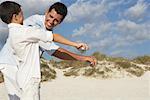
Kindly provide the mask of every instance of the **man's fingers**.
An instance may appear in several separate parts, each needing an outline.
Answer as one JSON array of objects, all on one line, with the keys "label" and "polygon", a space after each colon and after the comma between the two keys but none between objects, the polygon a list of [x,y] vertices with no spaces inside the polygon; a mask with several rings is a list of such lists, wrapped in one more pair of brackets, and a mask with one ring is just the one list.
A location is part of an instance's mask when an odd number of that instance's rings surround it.
[{"label": "man's fingers", "polygon": [[87,44],[84,44],[85,50],[88,50],[89,48]]},{"label": "man's fingers", "polygon": [[90,63],[91,63],[91,66],[95,66],[97,63],[97,61],[95,57],[91,57],[91,59],[92,59]]},{"label": "man's fingers", "polygon": [[86,50],[90,49],[89,48],[87,44],[86,46]]},{"label": "man's fingers", "polygon": [[78,45],[79,45],[77,49],[79,49],[88,50],[89,48],[87,44],[83,43],[79,43]]}]

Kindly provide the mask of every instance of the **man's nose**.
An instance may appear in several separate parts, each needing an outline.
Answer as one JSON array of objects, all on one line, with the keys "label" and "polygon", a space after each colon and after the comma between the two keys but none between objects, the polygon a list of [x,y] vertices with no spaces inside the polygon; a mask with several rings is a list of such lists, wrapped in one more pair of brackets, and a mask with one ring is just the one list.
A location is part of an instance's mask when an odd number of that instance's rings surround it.
[{"label": "man's nose", "polygon": [[53,26],[54,22],[54,19],[51,19],[50,21],[50,25],[51,23]]}]

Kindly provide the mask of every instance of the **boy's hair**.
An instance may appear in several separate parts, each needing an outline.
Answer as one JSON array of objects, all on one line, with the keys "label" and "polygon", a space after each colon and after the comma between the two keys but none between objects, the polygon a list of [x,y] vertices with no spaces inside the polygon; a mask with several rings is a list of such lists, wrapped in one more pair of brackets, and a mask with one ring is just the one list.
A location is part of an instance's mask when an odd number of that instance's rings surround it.
[{"label": "boy's hair", "polygon": [[54,10],[59,14],[63,16],[62,20],[63,22],[63,20],[67,14],[68,11],[67,10],[66,4],[65,6],[64,4],[60,2],[58,2],[54,3],[54,4],[50,6],[49,11],[49,13],[52,9],[56,9]]},{"label": "boy's hair", "polygon": [[18,4],[18,3],[11,1],[4,1],[6,2],[2,2],[0,5],[0,17],[2,21],[8,24],[11,23],[12,18],[13,14],[18,14],[21,10],[21,5]]}]

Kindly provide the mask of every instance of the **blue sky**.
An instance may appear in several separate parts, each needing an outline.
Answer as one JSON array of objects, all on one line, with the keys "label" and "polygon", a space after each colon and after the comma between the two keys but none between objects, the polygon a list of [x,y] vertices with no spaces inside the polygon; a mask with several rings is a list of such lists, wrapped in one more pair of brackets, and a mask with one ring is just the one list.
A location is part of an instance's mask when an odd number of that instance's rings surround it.
[{"label": "blue sky", "polygon": [[[63,23],[56,27],[54,30],[55,33],[59,33],[69,39],[75,41],[81,42],[85,42],[90,46],[90,50],[89,50],[85,53],[89,55],[96,51],[112,56],[118,56],[130,58],[146,55],[150,55],[150,12],[149,14],[150,8],[150,0],[12,0],[21,4],[23,8],[25,17],[27,17],[34,14],[43,14],[48,7],[53,3],[58,1],[62,2],[67,5],[68,9],[68,14]],[[7,35],[5,35],[7,30],[6,25],[4,25],[1,21],[0,23],[0,34],[1,36],[0,41],[1,43],[0,48],[4,44],[3,40],[4,41]],[[62,46],[65,48],[70,50],[74,52],[77,52],[74,48],[66,46]],[[4,1],[6,0],[0,0],[0,2]]]}]

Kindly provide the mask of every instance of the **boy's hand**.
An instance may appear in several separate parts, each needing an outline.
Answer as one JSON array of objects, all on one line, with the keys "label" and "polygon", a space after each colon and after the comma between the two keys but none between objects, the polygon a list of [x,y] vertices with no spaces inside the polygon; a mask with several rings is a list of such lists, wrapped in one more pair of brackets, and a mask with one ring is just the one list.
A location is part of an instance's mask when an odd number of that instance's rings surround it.
[{"label": "boy's hand", "polygon": [[88,45],[84,43],[77,43],[76,47],[79,51],[80,49],[85,51],[89,49]]}]

